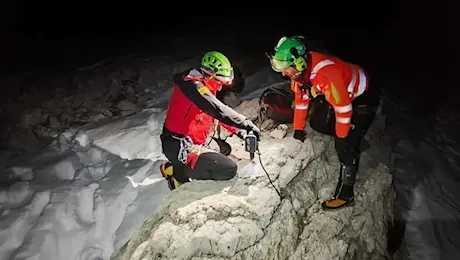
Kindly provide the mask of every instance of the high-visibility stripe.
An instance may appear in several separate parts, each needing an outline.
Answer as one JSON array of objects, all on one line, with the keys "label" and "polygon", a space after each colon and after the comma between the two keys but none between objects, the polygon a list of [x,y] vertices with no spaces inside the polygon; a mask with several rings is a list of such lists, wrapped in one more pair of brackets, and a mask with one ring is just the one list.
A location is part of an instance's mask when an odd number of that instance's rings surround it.
[{"label": "high-visibility stripe", "polygon": [[352,111],[352,106],[350,103],[349,105],[341,106],[333,106],[333,107],[335,111],[335,112],[340,113],[346,113]]},{"label": "high-visibility stripe", "polygon": [[330,65],[335,64],[332,60],[326,59],[327,60],[323,60],[317,63],[312,70],[310,77],[310,80],[313,80],[316,76],[316,75],[319,71],[320,70],[324,67]]},{"label": "high-visibility stripe", "polygon": [[[365,73],[364,73],[363,69],[359,68],[358,67],[358,71],[353,65],[351,68],[352,73],[352,77],[347,89],[348,92],[354,94],[355,97],[360,96],[365,91],[367,82],[367,78]],[[355,85],[359,82],[357,87],[355,91]]]},{"label": "high-visibility stripe", "polygon": [[305,110],[308,109],[309,105],[307,104],[297,104],[296,106],[295,104],[295,109],[301,110]]},{"label": "high-visibility stripe", "polygon": [[349,117],[340,117],[336,116],[336,122],[343,124],[347,124],[351,122],[351,118]]}]

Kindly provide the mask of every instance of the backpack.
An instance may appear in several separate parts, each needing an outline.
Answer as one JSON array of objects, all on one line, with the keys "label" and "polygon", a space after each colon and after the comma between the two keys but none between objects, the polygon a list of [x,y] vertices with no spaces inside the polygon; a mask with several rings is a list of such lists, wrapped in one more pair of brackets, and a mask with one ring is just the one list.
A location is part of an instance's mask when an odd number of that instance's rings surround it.
[{"label": "backpack", "polygon": [[318,95],[310,101],[309,109],[308,114],[310,127],[315,130],[321,133],[335,137],[336,136],[335,129],[335,113],[333,108],[326,99],[324,95]]},{"label": "backpack", "polygon": [[[289,82],[271,86],[264,91],[261,96],[259,102],[259,120],[260,124],[267,118],[271,119],[277,123],[292,124],[294,117],[295,97],[293,92],[291,91]],[[327,102],[324,95],[319,95],[311,99],[308,114],[309,124],[311,128],[321,133],[332,136],[335,136],[335,115],[333,107]]]},{"label": "backpack", "polygon": [[261,124],[265,119],[269,118],[278,123],[283,123],[287,124],[293,122],[294,112],[294,93],[290,89],[290,82],[283,82],[283,83],[268,87],[262,94],[259,101],[259,120]]}]

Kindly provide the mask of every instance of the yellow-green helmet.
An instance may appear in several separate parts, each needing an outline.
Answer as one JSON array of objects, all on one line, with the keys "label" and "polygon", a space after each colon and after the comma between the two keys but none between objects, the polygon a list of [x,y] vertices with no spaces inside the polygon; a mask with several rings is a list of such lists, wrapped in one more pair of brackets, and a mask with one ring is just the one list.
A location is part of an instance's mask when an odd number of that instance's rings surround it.
[{"label": "yellow-green helmet", "polygon": [[215,51],[210,51],[205,53],[201,61],[201,68],[204,72],[222,82],[227,85],[231,84],[234,78],[234,73],[233,68],[229,60],[226,56],[219,52]]},{"label": "yellow-green helmet", "polygon": [[299,71],[305,70],[306,66],[306,61],[304,57],[306,53],[306,48],[303,42],[304,37],[300,36],[295,36],[291,37],[282,37],[274,49],[276,53],[270,57],[271,63],[273,70],[279,72],[286,68],[291,66],[295,68]]}]

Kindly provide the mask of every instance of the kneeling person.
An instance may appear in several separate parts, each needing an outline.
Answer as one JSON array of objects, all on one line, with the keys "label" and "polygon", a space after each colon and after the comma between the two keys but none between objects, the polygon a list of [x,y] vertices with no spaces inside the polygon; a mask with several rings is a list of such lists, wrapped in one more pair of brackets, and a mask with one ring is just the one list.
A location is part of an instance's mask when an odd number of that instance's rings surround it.
[{"label": "kneeling person", "polygon": [[216,51],[206,52],[201,61],[200,69],[192,69],[174,76],[175,85],[168,105],[168,109],[161,138],[163,151],[169,162],[161,166],[162,173],[168,181],[171,190],[192,179],[201,180],[229,180],[237,174],[237,165],[225,154],[206,147],[214,120],[218,120],[220,126],[241,137],[248,131],[252,131],[257,135],[261,132],[253,122],[224,104],[216,98],[216,93],[226,86],[231,86],[233,79],[233,69],[228,58],[221,53]]}]

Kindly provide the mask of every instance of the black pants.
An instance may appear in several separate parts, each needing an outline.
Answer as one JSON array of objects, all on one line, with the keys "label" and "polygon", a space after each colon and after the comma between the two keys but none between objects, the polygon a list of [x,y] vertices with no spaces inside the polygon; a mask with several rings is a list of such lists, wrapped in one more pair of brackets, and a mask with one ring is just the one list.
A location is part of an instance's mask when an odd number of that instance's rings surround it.
[{"label": "black pants", "polygon": [[233,178],[237,173],[237,165],[232,160],[227,157],[231,152],[231,148],[229,144],[222,140],[216,139],[210,140],[216,142],[219,147],[220,152],[217,152],[206,149],[206,151],[200,154],[193,170],[190,166],[182,164],[178,159],[178,155],[180,148],[180,141],[172,137],[166,129],[160,137],[161,138],[163,151],[165,155],[174,166],[173,174],[177,181],[183,183],[188,181],[188,178],[199,180],[228,180]]},{"label": "black pants", "polygon": [[353,112],[351,120],[351,127],[348,136],[344,138],[340,138],[336,137],[335,142],[335,148],[339,157],[340,162],[348,166],[358,165],[359,161],[360,151],[359,147],[362,139],[367,132],[374,119],[379,104],[380,96],[380,89],[370,86],[368,90],[358,97],[352,102],[353,108]]}]

